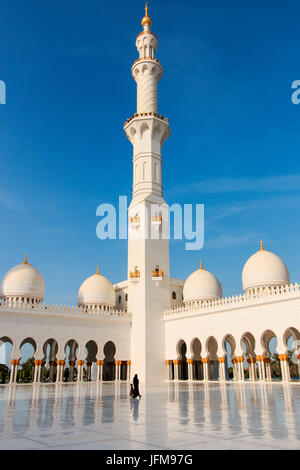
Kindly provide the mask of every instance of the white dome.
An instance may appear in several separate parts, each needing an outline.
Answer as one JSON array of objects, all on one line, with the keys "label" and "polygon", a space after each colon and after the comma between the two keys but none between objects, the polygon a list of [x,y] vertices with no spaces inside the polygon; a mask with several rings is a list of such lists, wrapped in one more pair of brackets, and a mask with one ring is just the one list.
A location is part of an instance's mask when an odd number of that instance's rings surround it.
[{"label": "white dome", "polygon": [[27,255],[24,262],[17,265],[7,272],[2,281],[0,289],[0,297],[6,298],[10,297],[28,298],[42,301],[44,298],[45,287],[43,278],[39,271],[33,266],[27,262]]},{"label": "white dome", "polygon": [[98,305],[115,306],[115,291],[113,286],[111,282],[104,276],[99,274],[97,269],[97,273],[93,275],[84,281],[80,288],[78,292],[78,305]]},{"label": "white dome", "polygon": [[213,274],[205,270],[201,266],[201,268],[190,275],[186,281],[184,285],[183,292],[184,302],[186,303],[199,300],[206,300],[217,299],[222,297],[222,287],[220,283]]},{"label": "white dome", "polygon": [[290,284],[290,278],[288,270],[284,262],[276,255],[268,251],[264,250],[263,245],[261,245],[261,250],[251,256],[245,264],[242,273],[242,281],[244,292],[252,288],[266,287],[281,286]]}]

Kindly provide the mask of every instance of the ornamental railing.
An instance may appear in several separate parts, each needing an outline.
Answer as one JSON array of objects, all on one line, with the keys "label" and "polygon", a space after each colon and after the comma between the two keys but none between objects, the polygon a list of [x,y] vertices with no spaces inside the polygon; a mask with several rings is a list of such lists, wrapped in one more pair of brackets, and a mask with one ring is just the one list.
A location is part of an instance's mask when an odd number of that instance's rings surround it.
[{"label": "ornamental railing", "polygon": [[160,114],[153,112],[146,112],[142,113],[136,113],[125,121],[124,126],[126,126],[131,121],[136,118],[151,116],[153,116],[163,121],[168,122],[168,118],[166,117],[164,117]]},{"label": "ornamental railing", "polygon": [[266,302],[279,301],[291,298],[300,297],[300,287],[298,283],[287,285],[283,286],[257,289],[254,293],[249,293],[241,295],[205,301],[202,300],[190,302],[184,306],[165,310],[163,315],[164,319],[169,319],[188,316],[194,316],[225,310],[244,307]]},{"label": "ornamental railing", "polygon": [[126,319],[131,318],[131,314],[126,310],[118,310],[112,307],[100,305],[82,306],[73,306],[49,304],[33,304],[25,301],[7,300],[2,300],[0,303],[0,312],[12,311],[16,312],[21,311],[25,311],[43,314],[61,314],[81,317],[85,317],[89,316],[94,317],[105,317],[122,318]]}]

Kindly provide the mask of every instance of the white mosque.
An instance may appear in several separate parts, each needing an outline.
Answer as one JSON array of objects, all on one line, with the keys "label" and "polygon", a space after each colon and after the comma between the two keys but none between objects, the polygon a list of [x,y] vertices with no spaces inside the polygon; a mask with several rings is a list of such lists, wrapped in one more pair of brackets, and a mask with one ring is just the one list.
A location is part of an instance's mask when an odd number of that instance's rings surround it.
[{"label": "white mosque", "polygon": [[[26,260],[9,270],[2,280],[0,292],[0,341],[12,344],[10,383],[15,384],[22,359],[21,348],[28,343],[34,348],[34,383],[43,382],[47,370],[47,380],[60,382],[64,381],[64,369],[69,368],[69,382],[87,380],[104,381],[127,381],[137,372],[142,382],[175,381],[228,381],[228,355],[233,368],[233,380],[238,381],[272,381],[270,341],[276,337],[282,381],[291,381],[289,354],[291,337],[295,340],[294,360],[300,370],[300,321],[300,290],[298,284],[291,284],[288,270],[285,264],[277,255],[265,250],[263,245],[245,264],[242,274],[243,295],[223,298],[221,284],[214,275],[201,266],[185,280],[170,278],[169,261],[169,240],[158,237],[150,240],[146,235],[146,228],[153,225],[160,234],[163,223],[168,223],[168,207],[163,198],[161,172],[162,159],[160,150],[170,133],[168,119],[158,113],[157,87],[162,75],[162,66],[155,56],[158,43],[156,35],[150,30],[152,22],[146,5],[146,13],[142,21],[143,31],[137,36],[136,45],[139,56],[131,68],[132,75],[137,84],[137,113],[125,122],[124,130],[133,147],[133,196],[128,212],[128,275],[126,280],[114,285],[98,271],[83,282],[78,291],[78,306],[47,305],[44,301],[45,286],[43,275]],[[151,204],[158,204],[161,209],[159,214],[151,215]]]}]

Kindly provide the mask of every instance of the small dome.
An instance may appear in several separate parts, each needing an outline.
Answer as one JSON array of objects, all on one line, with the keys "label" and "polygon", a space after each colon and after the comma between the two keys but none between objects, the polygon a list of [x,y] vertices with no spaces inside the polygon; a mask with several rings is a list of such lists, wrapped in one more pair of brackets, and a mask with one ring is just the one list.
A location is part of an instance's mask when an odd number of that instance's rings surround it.
[{"label": "small dome", "polygon": [[78,292],[78,306],[96,305],[115,306],[115,291],[113,286],[111,282],[104,276],[99,274],[99,268],[97,268],[97,273],[93,275],[84,281],[80,288]]},{"label": "small dome", "polygon": [[42,302],[43,301],[45,289],[43,277],[36,268],[27,262],[27,254],[24,263],[21,263],[15,266],[7,272],[2,281],[0,289],[0,297],[5,298],[27,298]]},{"label": "small dome", "polygon": [[217,299],[222,297],[222,287],[220,283],[213,274],[203,269],[201,264],[200,269],[191,274],[186,281],[184,285],[183,291],[184,303],[200,300],[206,300]]},{"label": "small dome", "polygon": [[269,287],[282,286],[290,284],[290,278],[288,270],[284,262],[275,254],[265,250],[261,241],[261,250],[251,256],[245,264],[242,273],[242,282],[244,291],[262,287]]}]

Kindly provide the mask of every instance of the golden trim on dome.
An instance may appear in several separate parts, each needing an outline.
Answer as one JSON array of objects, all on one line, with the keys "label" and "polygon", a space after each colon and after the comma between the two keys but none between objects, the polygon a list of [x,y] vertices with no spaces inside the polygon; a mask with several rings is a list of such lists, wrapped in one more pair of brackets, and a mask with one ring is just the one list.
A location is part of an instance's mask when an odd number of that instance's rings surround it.
[{"label": "golden trim on dome", "polygon": [[99,269],[99,265],[97,265],[97,268],[96,275],[100,275]]},{"label": "golden trim on dome", "polygon": [[200,262],[200,270],[203,270],[203,264],[201,259]]},{"label": "golden trim on dome", "polygon": [[264,249],[263,240],[260,240],[260,243],[261,251],[266,251]]},{"label": "golden trim on dome", "polygon": [[25,253],[25,257],[23,265],[24,264],[28,264],[28,255],[29,254]]}]

